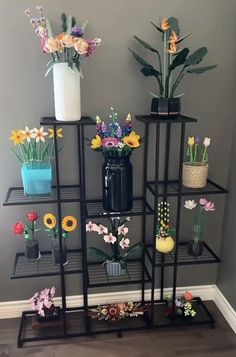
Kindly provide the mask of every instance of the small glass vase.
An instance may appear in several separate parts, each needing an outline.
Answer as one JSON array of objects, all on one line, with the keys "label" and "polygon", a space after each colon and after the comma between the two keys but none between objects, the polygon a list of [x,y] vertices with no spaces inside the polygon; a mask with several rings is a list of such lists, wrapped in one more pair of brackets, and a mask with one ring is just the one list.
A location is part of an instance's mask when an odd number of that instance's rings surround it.
[{"label": "small glass vase", "polygon": [[193,225],[192,234],[192,239],[189,243],[188,248],[188,254],[194,257],[201,256],[203,252],[203,243],[201,240],[201,235],[202,229],[200,225]]},{"label": "small glass vase", "polygon": [[[61,260],[60,250],[59,241],[58,239],[53,239],[52,242],[52,251],[53,261],[55,265],[59,265]],[[65,267],[66,264],[68,264],[67,253],[67,247],[64,241],[62,241],[62,263]]]}]

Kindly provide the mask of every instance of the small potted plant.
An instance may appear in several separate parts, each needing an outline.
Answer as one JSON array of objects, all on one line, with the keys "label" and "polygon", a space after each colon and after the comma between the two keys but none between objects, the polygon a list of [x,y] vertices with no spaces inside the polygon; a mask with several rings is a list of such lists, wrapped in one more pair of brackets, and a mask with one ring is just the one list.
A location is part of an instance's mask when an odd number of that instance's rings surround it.
[{"label": "small potted plant", "polygon": [[188,318],[195,317],[197,313],[193,308],[193,304],[192,303],[193,297],[191,293],[192,292],[186,291],[184,295],[176,298],[175,302],[175,306],[173,308],[172,301],[172,294],[167,295],[165,299],[166,303],[165,314],[167,316],[173,317],[171,316]]},{"label": "small potted plant", "polygon": [[[11,150],[15,156],[22,164],[21,173],[24,190],[25,195],[43,195],[51,193],[52,179],[52,167],[51,163],[55,156],[54,147],[54,140],[55,136],[54,129],[48,129],[48,131],[44,131],[44,127],[29,129],[27,125],[23,131],[22,129],[16,130],[12,130],[11,135],[9,139],[14,143],[14,146],[18,148],[18,150],[12,149]],[[58,128],[56,134],[57,138],[63,137],[62,128]],[[57,150],[60,151],[63,146],[62,146]]]},{"label": "small potted plant", "polygon": [[130,239],[126,237],[129,228],[125,226],[125,222],[131,220],[129,218],[121,222],[120,223],[120,219],[112,218],[111,221],[111,230],[101,224],[94,223],[90,221],[86,226],[86,232],[94,232],[98,234],[103,236],[103,240],[110,245],[111,249],[111,254],[108,254],[102,250],[95,247],[89,247],[88,252],[91,256],[94,256],[104,260],[106,267],[107,274],[114,276],[120,276],[126,274],[126,261],[129,256],[134,253],[142,249],[143,247],[142,243],[139,242],[130,247]]},{"label": "small potted plant", "polygon": [[199,202],[198,203],[193,200],[186,200],[184,206],[187,210],[192,210],[196,208],[198,209],[198,213],[197,217],[193,217],[192,234],[192,238],[190,242],[189,243],[188,250],[188,254],[195,257],[202,255],[203,251],[203,242],[202,240],[203,226],[205,219],[204,219],[207,212],[210,212],[215,211],[215,206],[213,202],[209,201],[208,201],[204,198],[200,198]]},{"label": "small potted plant", "polygon": [[[44,215],[44,224],[46,227],[45,231],[47,232],[49,237],[51,238],[52,248],[52,253],[54,264],[56,265],[60,264],[60,256],[59,233],[59,229],[55,226],[57,226],[57,222],[56,218],[53,214],[49,213],[48,213]],[[73,216],[66,216],[62,221],[62,262],[64,266],[68,263],[67,254],[67,250],[66,241],[68,238],[68,234],[76,229],[77,225],[77,219]]]},{"label": "small potted plant", "polygon": [[189,159],[189,161],[183,163],[183,186],[191,188],[202,188],[206,186],[207,182],[209,165],[208,164],[208,147],[210,146],[211,140],[209,137],[205,137],[203,141],[198,137],[194,138],[195,137],[188,137],[188,143],[187,156]]},{"label": "small potted plant", "polygon": [[[170,17],[169,19],[165,18],[161,21],[160,26],[151,21],[151,23],[157,31],[161,34],[163,45],[163,59],[159,50],[135,35],[134,38],[142,47],[156,55],[158,63],[155,67],[131,49],[129,49],[135,59],[142,67],[140,70],[145,77],[154,77],[158,84],[159,89],[158,93],[149,92],[153,97],[151,109],[151,114],[162,116],[177,116],[180,112],[180,97],[184,95],[184,93],[178,93],[177,90],[180,83],[184,76],[191,74],[200,74],[217,67],[215,65],[196,67],[203,59],[207,53],[207,47],[202,47],[190,54],[189,53],[189,47],[182,47],[178,46],[191,34],[180,36],[179,22],[176,18]],[[173,75],[177,70],[177,75]]]},{"label": "small potted plant", "polygon": [[156,234],[156,250],[162,253],[169,253],[174,249],[175,243],[173,237],[175,233],[175,229],[170,227],[169,222],[169,203],[167,202],[160,202],[158,205],[157,231]]},{"label": "small potted plant", "polygon": [[117,212],[128,211],[132,209],[133,201],[133,175],[132,166],[130,162],[130,157],[133,150],[140,147],[140,136],[132,130],[132,121],[129,113],[121,126],[118,121],[118,114],[111,108],[112,113],[110,114],[111,122],[108,124],[101,120],[99,116],[96,117],[96,123],[97,135],[91,141],[91,148],[103,154],[105,159],[102,170],[103,194],[103,206],[105,210]]},{"label": "small potted plant", "polygon": [[20,221],[16,222],[13,226],[13,234],[18,236],[23,234],[25,239],[25,255],[27,259],[32,260],[36,260],[40,259],[41,255],[39,249],[39,244],[37,240],[35,238],[35,232],[37,232],[41,230],[41,229],[36,227],[36,223],[39,217],[38,213],[33,211],[27,214],[26,219],[29,223],[24,224]]}]

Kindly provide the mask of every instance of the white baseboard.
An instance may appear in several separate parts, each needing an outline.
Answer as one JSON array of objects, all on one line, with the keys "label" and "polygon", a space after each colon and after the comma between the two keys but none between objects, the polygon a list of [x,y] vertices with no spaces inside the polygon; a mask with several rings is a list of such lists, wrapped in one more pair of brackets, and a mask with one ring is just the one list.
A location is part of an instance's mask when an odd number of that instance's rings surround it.
[{"label": "white baseboard", "polygon": [[217,286],[215,286],[214,297],[214,301],[218,308],[221,312],[228,323],[236,335],[236,312],[225,297]]}]

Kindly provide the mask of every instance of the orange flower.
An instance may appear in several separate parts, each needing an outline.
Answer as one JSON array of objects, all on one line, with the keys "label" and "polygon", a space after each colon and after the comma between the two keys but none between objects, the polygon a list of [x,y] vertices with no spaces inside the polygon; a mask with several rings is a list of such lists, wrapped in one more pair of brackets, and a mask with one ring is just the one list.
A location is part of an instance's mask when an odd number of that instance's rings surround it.
[{"label": "orange flower", "polygon": [[169,42],[177,43],[179,38],[178,39],[178,34],[174,31],[172,31],[172,34],[171,34]]},{"label": "orange flower", "polygon": [[83,55],[87,53],[87,50],[89,46],[87,42],[87,41],[83,40],[85,39],[80,38],[76,38],[74,41],[74,49],[81,55]]},{"label": "orange flower", "polygon": [[169,46],[169,49],[167,51],[171,54],[176,54],[177,52],[177,47],[175,43],[176,42],[171,42]]},{"label": "orange flower", "polygon": [[58,51],[60,51],[58,52],[63,51],[64,48],[60,41],[56,38],[51,38],[53,37],[49,38],[45,41],[44,48],[44,50],[49,53],[53,53]]},{"label": "orange flower", "polygon": [[74,45],[74,37],[70,35],[66,34],[63,36],[62,36],[60,40],[62,45],[63,45],[68,48],[72,48]]},{"label": "orange flower", "polygon": [[169,23],[167,18],[164,18],[161,22],[161,28],[163,31],[167,31],[170,27]]},{"label": "orange flower", "polygon": [[192,294],[188,291],[186,291],[186,293],[184,295],[184,299],[187,301],[191,301],[193,298]]}]

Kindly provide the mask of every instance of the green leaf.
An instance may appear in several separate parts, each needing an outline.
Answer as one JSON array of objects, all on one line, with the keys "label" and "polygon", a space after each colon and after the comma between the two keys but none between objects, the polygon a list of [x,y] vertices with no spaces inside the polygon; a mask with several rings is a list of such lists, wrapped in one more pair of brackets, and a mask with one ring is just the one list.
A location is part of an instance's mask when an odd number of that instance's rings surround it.
[{"label": "green leaf", "polygon": [[212,65],[208,66],[195,68],[191,68],[186,71],[189,73],[200,74],[205,72],[209,70],[211,70],[217,67],[217,65]]},{"label": "green leaf", "polygon": [[129,51],[133,54],[134,58],[138,61],[137,62],[143,66],[151,66],[151,65],[136,53],[132,50],[129,48]]},{"label": "green leaf", "polygon": [[88,21],[87,20],[83,23],[82,28],[82,29],[84,33],[88,24]]},{"label": "green leaf", "polygon": [[185,92],[178,95],[175,95],[174,98],[179,98],[185,95]]},{"label": "green leaf", "polygon": [[10,149],[16,158],[22,163],[24,162],[24,160],[20,158],[20,157],[11,147]]},{"label": "green leaf", "polygon": [[49,19],[46,19],[46,26],[48,33],[48,37],[51,38],[53,37],[53,34]]},{"label": "green leaf", "polygon": [[46,78],[49,73],[52,69],[54,64],[52,64],[47,70],[44,76]]},{"label": "green leaf", "polygon": [[67,31],[67,17],[65,13],[62,13],[61,16],[61,21],[62,31],[65,32]]},{"label": "green leaf", "polygon": [[122,257],[125,258],[129,255],[134,253],[138,251],[143,249],[144,248],[143,243],[139,242],[135,244],[131,247],[126,250]]},{"label": "green leaf", "polygon": [[162,74],[157,70],[155,69],[150,65],[148,66],[143,67],[140,71],[145,75],[143,76],[147,76],[146,77],[152,76],[156,77],[156,78]]},{"label": "green leaf", "polygon": [[151,21],[150,22],[160,33],[164,33],[164,31],[159,27]]},{"label": "green leaf", "polygon": [[72,16],[72,26],[73,28],[76,24],[76,20],[74,16]]},{"label": "green leaf", "polygon": [[189,33],[184,36],[178,39],[180,40],[176,41],[176,44],[179,44],[180,43],[189,36],[190,36],[191,33]]},{"label": "green leaf", "polygon": [[159,96],[152,92],[149,92],[153,97],[158,98],[159,98]]},{"label": "green leaf", "polygon": [[206,47],[202,47],[197,50],[192,54],[188,57],[185,63],[185,65],[186,67],[192,65],[196,65],[200,63],[203,59],[205,55],[206,55],[208,51]]},{"label": "green leaf", "polygon": [[158,54],[159,54],[158,50],[157,50],[146,42],[139,38],[140,37],[134,36],[134,39],[138,41],[143,47],[149,50]]},{"label": "green leaf", "polygon": [[66,33],[70,35],[71,34],[72,24],[72,16],[68,16],[70,17],[67,17],[67,29]]},{"label": "green leaf", "polygon": [[179,24],[178,19],[174,17],[170,17],[169,19],[168,17],[168,22],[170,26],[170,29],[168,31],[171,33],[173,31],[177,33],[178,35],[179,33]]},{"label": "green leaf", "polygon": [[36,228],[35,227],[34,232],[38,232],[42,230],[41,228]]},{"label": "green leaf", "polygon": [[97,248],[93,247],[89,247],[88,250],[88,254],[91,256],[95,256],[106,260],[110,260],[111,258],[108,254]]},{"label": "green leaf", "polygon": [[47,143],[47,144],[43,151],[42,155],[42,159],[43,161],[46,155],[47,153],[48,155],[48,151],[49,143]]},{"label": "green leaf", "polygon": [[183,65],[185,62],[189,52],[189,49],[188,48],[184,48],[183,50],[176,55],[173,61],[169,67],[169,70],[172,71],[177,67]]}]

